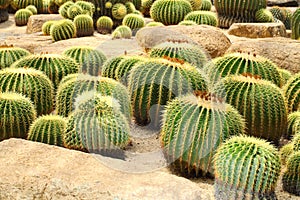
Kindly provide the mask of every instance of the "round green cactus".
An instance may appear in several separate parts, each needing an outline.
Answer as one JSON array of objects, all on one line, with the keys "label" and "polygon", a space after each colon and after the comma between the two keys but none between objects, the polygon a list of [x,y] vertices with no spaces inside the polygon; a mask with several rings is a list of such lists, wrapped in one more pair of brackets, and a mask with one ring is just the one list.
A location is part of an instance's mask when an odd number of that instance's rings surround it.
[{"label": "round green cactus", "polygon": [[123,18],[122,23],[123,25],[127,26],[132,30],[139,29],[145,26],[145,22],[143,17],[139,15],[135,14],[128,14]]},{"label": "round green cactus", "polygon": [[191,20],[185,20],[181,21],[178,25],[190,26],[197,25],[199,25],[197,23]]},{"label": "round green cactus", "polygon": [[292,112],[292,113],[288,115],[288,137],[289,137],[298,133],[300,133],[300,111],[296,111],[298,112]]},{"label": "round green cactus", "polygon": [[142,0],[132,0],[132,2],[134,5],[136,10],[140,10],[140,9],[142,5]]},{"label": "round green cactus", "polygon": [[246,134],[249,135],[266,139],[275,144],[278,145],[280,137],[286,134],[287,130],[287,116],[286,103],[283,95],[280,89],[269,81],[258,79],[257,77],[250,74],[243,75],[233,75],[226,77],[218,83],[215,89],[217,95],[225,97],[227,102],[233,106],[245,117],[247,126]]},{"label": "round green cactus", "polygon": [[200,9],[202,4],[202,0],[188,0],[191,5],[193,10],[195,11]]},{"label": "round green cactus", "polygon": [[65,55],[76,60],[81,66],[81,72],[96,76],[100,75],[103,63],[105,62],[107,58],[106,57],[102,51],[86,46],[74,46],[65,50],[63,53]]},{"label": "round green cactus", "polygon": [[127,9],[127,13],[129,14],[134,12],[135,10],[136,12],[136,9],[133,3],[131,2],[126,2],[125,5]]},{"label": "round green cactus", "polygon": [[235,136],[224,143],[217,151],[215,157],[215,196],[216,200],[247,199],[276,199],[275,189],[277,181],[280,175],[281,165],[277,150],[271,145],[265,141],[253,137]]},{"label": "round green cactus", "polygon": [[293,151],[295,152],[300,151],[300,132],[299,132],[295,134],[292,140],[293,146]]},{"label": "round green cactus", "polygon": [[189,1],[185,0],[156,0],[151,7],[150,12],[151,18],[155,20],[153,21],[161,22],[166,25],[175,25],[182,21],[187,14],[192,11],[192,7]]},{"label": "round green cactus", "polygon": [[172,163],[172,168],[177,171],[186,176],[198,176],[202,175],[213,174],[213,156],[218,146],[224,142],[228,138],[234,135],[244,134],[245,124],[243,117],[230,105],[215,99],[209,94],[199,93],[202,95],[197,97],[192,95],[177,98],[169,102],[163,115],[163,122],[161,134],[161,140],[167,160]]},{"label": "round green cactus", "polygon": [[76,28],[76,33],[77,37],[93,36],[92,35],[94,34],[94,30],[93,19],[92,17],[86,14],[80,14],[82,15],[77,15],[74,19],[74,24]]},{"label": "round green cactus", "polygon": [[56,115],[45,115],[38,118],[31,124],[28,135],[27,139],[33,141],[45,143],[50,145],[63,146],[63,135],[66,129],[67,121],[66,119],[60,116]]},{"label": "round green cactus", "polygon": [[165,57],[170,58],[174,58],[180,60],[182,60],[182,62],[186,62],[200,69],[202,69],[208,62],[208,58],[206,53],[205,50],[194,44],[187,43],[181,42],[182,43],[174,42],[165,42],[160,44],[153,47],[150,52],[150,57],[157,58],[163,58]]},{"label": "round green cactus", "polygon": [[287,145],[282,146],[279,152],[280,158],[281,158],[281,162],[284,166],[285,165],[288,158],[294,151],[293,148],[294,148],[294,144],[290,142],[291,143],[285,144]]},{"label": "round green cactus", "polygon": [[0,141],[14,137],[26,139],[30,124],[34,121],[36,117],[36,113],[35,108],[31,101],[23,95],[16,93],[9,92],[0,93],[0,124],[1,122],[0,131]]},{"label": "round green cactus", "polygon": [[300,73],[296,74],[290,78],[283,88],[284,94],[286,98],[288,107],[288,111],[291,112],[295,111],[300,110]]},{"label": "round green cactus", "polygon": [[127,91],[125,86],[118,82],[112,79],[103,77],[95,77],[88,75],[81,75],[76,76],[72,76],[72,78],[67,81],[62,80],[64,83],[59,86],[56,98],[57,114],[67,117],[74,109],[75,99],[84,92],[89,91],[93,91],[99,93],[103,95],[108,95],[112,96],[119,101],[121,106],[121,110],[128,120],[131,118],[131,108],[130,104],[129,95]]},{"label": "round green cactus", "polygon": [[30,52],[25,49],[17,47],[10,46],[6,45],[2,45],[1,47],[0,45],[0,69],[7,68],[11,66],[11,64],[12,64],[18,60],[31,54]]},{"label": "round green cactus", "polygon": [[38,13],[37,9],[34,5],[30,5],[25,8],[26,9],[27,9],[33,13],[33,15],[36,15]]},{"label": "round green cactus", "polygon": [[21,59],[14,63],[11,67],[12,68],[26,68],[28,67],[36,69],[41,71],[45,73],[52,82],[55,89],[57,88],[59,84],[63,77],[69,74],[77,73],[80,68],[79,64],[75,62],[76,61],[72,59],[58,54],[34,54]]},{"label": "round green cactus", "polygon": [[97,31],[102,34],[110,34],[112,31],[113,25],[113,21],[110,17],[106,16],[101,16],[97,21],[96,23]]},{"label": "round green cactus", "polygon": [[202,1],[201,5],[200,10],[209,11],[211,10],[212,6],[211,0],[202,0]]},{"label": "round green cactus", "polygon": [[52,38],[53,41],[58,41],[63,40],[70,39],[76,36],[76,28],[74,24],[71,20],[66,19],[64,20],[60,20],[56,22],[51,26],[50,30],[50,34]]},{"label": "round green cactus", "polygon": [[114,30],[112,34],[112,38],[115,39],[122,38],[129,39],[132,37],[132,33],[131,29],[128,26],[122,25],[120,26],[119,26]]},{"label": "round green cactus", "polygon": [[60,15],[64,17],[64,18],[68,18],[68,11],[69,7],[70,7],[75,4],[71,1],[67,1],[67,2],[60,6],[58,11]]},{"label": "round green cactus", "polygon": [[293,13],[291,20],[291,25],[292,35],[292,39],[294,39],[299,40],[300,38],[300,8],[296,8],[298,9]]},{"label": "round green cactus", "polygon": [[119,19],[119,20],[123,19],[126,15],[127,13],[127,9],[125,5],[121,3],[116,3],[118,4],[113,5],[112,10],[112,15],[115,19]]},{"label": "round green cactus", "polygon": [[38,13],[42,13],[43,9],[43,0],[20,0],[18,1],[17,2],[17,8],[20,9],[25,9],[27,6],[32,5],[36,7],[38,12]]},{"label": "round green cactus", "polygon": [[0,92],[17,92],[23,94],[27,97],[31,99],[35,106],[37,111],[38,115],[48,114],[53,111],[53,100],[54,96],[53,91],[53,86],[51,82],[47,76],[43,72],[30,68],[6,68],[0,71]]},{"label": "round green cactus", "polygon": [[268,59],[254,54],[238,53],[230,53],[221,57],[213,59],[213,64],[209,70],[213,81],[217,81],[221,77],[225,77],[231,74],[235,74],[236,75],[246,73],[250,73],[259,76],[263,79],[268,80],[280,87],[283,85],[280,73],[277,66],[272,62]]},{"label": "round green cactus", "polygon": [[27,9],[21,9],[17,11],[14,16],[15,18],[15,22],[16,26],[23,26],[27,25],[28,21],[30,16],[34,14],[29,10]]},{"label": "round green cactus", "polygon": [[263,8],[266,8],[267,4],[266,0],[219,0],[214,2],[215,7],[218,14],[219,23],[218,23],[220,27],[226,28],[230,27],[233,23],[255,22],[255,15],[257,11]]},{"label": "round green cactus", "polygon": [[51,26],[56,22],[54,21],[48,21],[44,23],[42,27],[42,31],[44,35],[50,35]]},{"label": "round green cactus", "polygon": [[263,9],[259,9],[255,14],[255,18],[257,22],[274,22],[274,18],[271,12],[268,10],[264,8]]},{"label": "round green cactus", "polygon": [[[195,90],[207,91],[208,87],[202,75],[197,68],[187,63],[180,63],[158,58],[153,58],[138,64],[131,70],[129,77],[129,82],[128,86],[133,108],[133,113],[135,120],[138,124],[145,125],[151,122],[154,127],[158,127],[160,119],[160,111],[162,106],[166,105],[168,101],[178,96],[184,95]],[[150,114],[150,108],[152,113]]]},{"label": "round green cactus", "polygon": [[161,26],[165,26],[163,23],[159,22],[150,22],[146,24],[146,27]]},{"label": "round green cactus", "polygon": [[67,148],[80,150],[97,153],[101,153],[104,151],[111,151],[118,150],[125,147],[129,144],[129,126],[126,118],[120,110],[120,105],[117,100],[110,96],[102,96],[94,93],[88,94],[84,93],[82,96],[78,97],[77,104],[75,111],[68,119],[67,129],[64,135],[64,143]]},{"label": "round green cactus", "polygon": [[78,5],[74,4],[70,6],[67,11],[68,18],[73,20],[76,16],[84,13],[83,9]]},{"label": "round green cactus", "polygon": [[274,6],[269,9],[269,10],[272,14],[274,18],[279,20],[285,25],[286,29],[291,29],[291,20],[292,14],[291,10],[288,9],[283,7]]},{"label": "round green cactus", "polygon": [[282,179],[283,189],[284,190],[295,195],[300,196],[300,151],[296,152],[290,156],[287,162],[287,168],[283,175]]},{"label": "round green cactus", "polygon": [[86,14],[90,16],[93,16],[94,11],[95,13],[95,8],[94,4],[90,3],[92,2],[80,1],[76,1],[75,4],[80,6],[83,10],[83,14]]},{"label": "round green cactus", "polygon": [[214,12],[208,11],[194,11],[189,13],[185,16],[184,20],[190,20],[196,22],[198,25],[203,24],[214,26],[216,26],[218,25],[218,21],[217,16]]},{"label": "round green cactus", "polygon": [[292,73],[289,71],[285,69],[278,68],[279,74],[280,72],[282,85],[283,87],[292,76]]}]

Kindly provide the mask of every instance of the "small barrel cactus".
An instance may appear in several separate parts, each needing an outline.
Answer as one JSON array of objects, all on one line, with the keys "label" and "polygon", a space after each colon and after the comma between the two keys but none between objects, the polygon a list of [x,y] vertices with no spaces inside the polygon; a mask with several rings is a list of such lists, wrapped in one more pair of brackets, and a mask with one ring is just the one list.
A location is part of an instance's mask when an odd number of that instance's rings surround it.
[{"label": "small barrel cactus", "polygon": [[54,21],[48,21],[44,23],[42,27],[42,31],[44,35],[50,35],[51,26],[56,22]]},{"label": "small barrel cactus", "polygon": [[212,6],[211,0],[202,0],[202,1],[201,5],[200,10],[209,11],[211,10]]},{"label": "small barrel cactus", "polygon": [[132,0],[132,2],[134,5],[136,9],[136,10],[140,10],[140,9],[142,5],[142,0]]},{"label": "small barrel cactus", "polygon": [[129,14],[134,12],[135,10],[136,12],[136,9],[133,3],[128,1],[128,2],[125,3],[125,5],[127,9],[127,13]]},{"label": "small barrel cactus", "polygon": [[129,27],[132,30],[139,29],[145,26],[145,22],[143,17],[139,15],[135,14],[130,14],[126,15],[123,19],[122,24]]},{"label": "small barrel cactus", "polygon": [[43,72],[30,68],[6,68],[0,71],[0,92],[17,92],[22,94],[31,99],[35,106],[38,115],[48,114],[53,111],[53,99],[54,97],[53,86],[51,82],[47,76]]},{"label": "small barrel cactus", "polygon": [[175,25],[182,21],[187,14],[193,10],[191,5],[189,1],[185,0],[156,0],[151,7],[150,12],[151,18],[155,21],[163,23],[165,25]]},{"label": "small barrel cactus", "polygon": [[83,9],[78,5],[74,4],[70,6],[67,11],[68,18],[73,20],[76,16],[84,13]]},{"label": "small barrel cactus", "polygon": [[181,21],[178,25],[190,26],[195,25],[199,25],[197,23],[191,20],[185,20]]},{"label": "small barrel cactus", "polygon": [[299,133],[300,135],[300,111],[296,111],[298,112],[292,112],[292,113],[288,115],[288,137],[290,137],[291,136]]},{"label": "small barrel cactus", "polygon": [[125,17],[127,13],[127,9],[125,5],[121,3],[116,3],[118,4],[113,5],[112,10],[112,16],[116,19],[120,20],[124,18]]},{"label": "small barrel cactus", "polygon": [[287,168],[283,175],[282,179],[283,189],[284,190],[295,195],[300,196],[300,151],[298,151],[296,152],[290,156],[287,162]]},{"label": "small barrel cactus", "polygon": [[164,26],[164,24],[160,22],[150,22],[146,24],[146,27],[161,26]]},{"label": "small barrel cactus", "polygon": [[188,0],[190,3],[192,7],[193,11],[199,10],[200,9],[202,4],[202,0]]},{"label": "small barrel cactus", "polygon": [[63,53],[65,55],[76,60],[81,66],[81,70],[79,70],[83,73],[86,73],[95,76],[97,76],[101,74],[102,65],[106,60],[107,59],[103,52],[99,50],[86,46],[74,46],[65,50]]},{"label": "small barrel cactus", "polygon": [[59,84],[63,77],[69,74],[77,73],[80,68],[79,64],[75,62],[76,61],[68,57],[57,54],[45,54],[41,53],[43,54],[36,54],[28,56],[19,60],[12,65],[11,68],[26,68],[28,67],[36,69],[41,71],[45,73],[52,82],[55,89],[57,88]]},{"label": "small barrel cactus", "polygon": [[296,8],[298,9],[293,13],[291,21],[292,39],[294,39],[299,40],[300,38],[300,8]]},{"label": "small barrel cactus", "polygon": [[172,168],[177,171],[186,176],[213,175],[213,156],[217,148],[228,138],[235,135],[239,135],[244,133],[245,123],[243,118],[235,108],[216,99],[212,96],[208,94],[202,96],[200,92],[201,96],[196,97],[192,95],[177,98],[169,102],[163,115],[163,125],[161,133],[161,140],[167,160],[172,163]]},{"label": "small barrel cactus", "polygon": [[115,39],[121,38],[130,39],[132,36],[132,30],[127,26],[122,25],[120,26],[119,26],[114,30],[112,34],[112,38]]},{"label": "small barrel cactus", "polygon": [[280,72],[282,85],[283,87],[292,76],[292,73],[289,71],[285,69],[278,68],[279,74]]},{"label": "small barrel cactus", "polygon": [[274,22],[274,18],[271,12],[268,10],[264,8],[263,9],[259,9],[255,14],[255,20],[258,22]]},{"label": "small barrel cactus", "polygon": [[196,22],[198,25],[203,24],[214,26],[216,26],[218,25],[218,21],[217,16],[214,12],[208,11],[194,11],[189,13],[185,16],[184,20],[190,20]]},{"label": "small barrel cactus", "polygon": [[15,22],[16,26],[23,26],[27,25],[28,21],[30,16],[34,14],[29,10],[27,9],[21,9],[16,12],[14,18],[15,16]]},{"label": "small barrel cactus", "polygon": [[283,88],[284,94],[286,98],[288,107],[288,111],[291,112],[295,111],[300,110],[300,73],[296,74],[290,78]]},{"label": "small barrel cactus", "polygon": [[34,5],[30,5],[25,8],[26,9],[27,9],[32,12],[33,15],[36,15],[38,13],[37,9]]},{"label": "small barrel cactus", "polygon": [[294,151],[293,148],[294,148],[294,144],[291,142],[281,147],[279,152],[281,161],[283,165],[285,165],[288,158]]},{"label": "small barrel cactus", "polygon": [[217,151],[215,157],[215,196],[216,200],[248,199],[266,199],[275,200],[276,198],[275,190],[276,184],[280,174],[281,164],[277,150],[270,144],[263,140],[252,137],[236,136],[223,143]]},{"label": "small barrel cactus", "polygon": [[52,38],[53,41],[58,41],[63,40],[70,39],[76,36],[76,28],[74,24],[71,20],[66,19],[64,20],[60,20],[56,22],[51,26],[50,30],[50,34]]},{"label": "small barrel cactus", "polygon": [[93,16],[94,11],[95,13],[95,8],[94,4],[90,3],[92,2],[80,1],[76,1],[75,4],[80,6],[83,10],[83,14],[86,14],[90,16]]},{"label": "small barrel cactus", "polygon": [[11,66],[11,64],[22,58],[27,56],[31,54],[30,52],[25,49],[22,48],[5,45],[1,45],[3,46],[0,46],[0,69],[7,68]]},{"label": "small barrel cactus", "polygon": [[94,30],[93,19],[92,17],[86,14],[81,14],[83,15],[77,15],[74,19],[74,24],[76,28],[76,33],[77,37],[93,36],[92,35],[94,34]]},{"label": "small barrel cactus", "polygon": [[286,29],[291,29],[291,20],[292,14],[291,10],[288,9],[283,7],[273,6],[275,7],[271,7],[269,10],[272,14],[274,18],[274,19],[278,19],[279,20],[285,25]]},{"label": "small barrel cactus", "polygon": [[68,15],[68,11],[69,7],[70,7],[75,4],[71,1],[67,1],[67,2],[60,6],[58,11],[61,16],[67,19],[68,17],[69,19]]},{"label": "small barrel cactus", "polygon": [[0,141],[14,137],[26,139],[30,124],[34,121],[36,117],[36,113],[35,108],[30,99],[18,93],[6,92],[0,94],[0,125],[1,123],[0,130]]},{"label": "small barrel cactus", "polygon": [[17,8],[20,9],[25,9],[27,6],[32,5],[36,7],[38,12],[38,13],[42,13],[43,9],[43,0],[18,0],[17,3]]},{"label": "small barrel cactus", "polygon": [[56,115],[45,115],[38,118],[31,124],[28,135],[27,139],[33,141],[40,142],[52,145],[61,146],[63,146],[63,135],[66,129],[67,121],[66,119],[60,116]]},{"label": "small barrel cactus", "polygon": [[113,25],[113,21],[110,17],[106,16],[101,16],[97,21],[96,23],[97,31],[102,34],[110,34],[112,31]]},{"label": "small barrel cactus", "polygon": [[246,134],[249,135],[266,139],[278,146],[280,137],[286,134],[287,130],[287,113],[285,100],[280,88],[268,81],[259,79],[259,78],[250,74],[244,74],[242,75],[232,75],[226,77],[218,83],[215,89],[217,94],[226,97],[226,101],[233,106],[245,117],[247,126]]}]

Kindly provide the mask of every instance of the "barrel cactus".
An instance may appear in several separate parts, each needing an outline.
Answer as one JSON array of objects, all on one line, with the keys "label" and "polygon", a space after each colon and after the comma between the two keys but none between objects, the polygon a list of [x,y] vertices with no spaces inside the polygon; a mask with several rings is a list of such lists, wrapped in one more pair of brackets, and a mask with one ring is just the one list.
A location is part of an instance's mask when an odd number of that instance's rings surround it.
[{"label": "barrel cactus", "polygon": [[17,3],[17,9],[25,9],[27,6],[32,5],[36,7],[38,12],[38,13],[42,13],[43,9],[43,0],[18,0]]},{"label": "barrel cactus", "polygon": [[36,15],[38,11],[37,12],[37,8],[33,5],[30,5],[25,8],[26,9],[32,12],[33,15]]},{"label": "barrel cactus", "polygon": [[136,10],[140,10],[140,9],[142,5],[142,0],[132,0],[132,2],[134,5],[136,9]]},{"label": "barrel cactus", "polygon": [[184,20],[179,23],[177,24],[179,25],[188,26],[199,25],[197,23],[191,20]]},{"label": "barrel cactus", "polygon": [[178,96],[184,95],[193,91],[194,90],[206,91],[208,87],[201,73],[197,69],[197,68],[187,63],[180,63],[158,58],[154,58],[140,63],[133,68],[130,73],[128,86],[133,108],[133,113],[136,123],[143,125],[149,124],[151,122],[154,127],[159,127],[160,115],[160,111],[162,106],[166,105],[168,101]]},{"label": "barrel cactus", "polygon": [[34,14],[29,10],[27,9],[21,9],[16,12],[14,18],[15,16],[15,22],[16,26],[23,26],[27,25],[28,21],[30,16]]},{"label": "barrel cactus", "polygon": [[288,106],[288,111],[291,112],[295,111],[300,110],[300,73],[299,73],[297,74],[296,74],[290,78],[283,88],[285,97],[286,97],[287,102]]},{"label": "barrel cactus", "polygon": [[33,141],[40,142],[52,145],[61,146],[63,146],[63,135],[66,129],[67,121],[66,119],[60,116],[56,115],[45,115],[38,118],[31,124],[28,135],[27,139]]},{"label": "barrel cactus", "polygon": [[133,3],[128,1],[128,2],[125,3],[126,8],[127,10],[127,14],[130,14],[134,12],[135,10],[136,12],[136,9]]},{"label": "barrel cactus", "polygon": [[192,7],[189,1],[185,0],[156,0],[151,7],[150,12],[151,18],[155,21],[163,23],[165,25],[175,25],[182,21],[187,14],[192,11]]},{"label": "barrel cactus", "polygon": [[135,14],[127,14],[123,19],[122,24],[129,27],[132,31],[133,30],[139,29],[145,26],[145,22],[143,17],[139,15]]},{"label": "barrel cactus", "polygon": [[177,98],[169,102],[163,115],[163,122],[161,134],[161,140],[167,160],[172,163],[173,170],[177,171],[186,176],[213,175],[213,156],[217,148],[228,138],[234,135],[244,134],[245,124],[243,117],[230,105],[216,99],[212,95],[199,93],[202,94],[198,97],[191,95]]},{"label": "barrel cactus", "polygon": [[286,29],[291,29],[291,20],[292,14],[291,10],[290,10],[287,8],[275,6],[274,6],[269,9],[269,10],[272,14],[274,18],[279,20],[285,25]]},{"label": "barrel cactus", "polygon": [[290,155],[294,153],[294,144],[291,142],[281,147],[279,152],[281,160],[281,162],[284,166],[285,165],[287,160]]},{"label": "barrel cactus", "polygon": [[30,124],[34,121],[36,117],[36,113],[35,108],[31,101],[26,97],[18,93],[6,92],[0,94],[0,124],[1,122],[0,131],[0,141],[14,137],[26,139]]},{"label": "barrel cactus", "polygon": [[94,11],[95,13],[95,8],[94,4],[90,3],[92,2],[80,1],[76,1],[75,4],[81,7],[83,11],[83,14],[86,14],[90,16],[93,16]]},{"label": "barrel cactus", "polygon": [[278,68],[279,74],[280,72],[282,85],[283,87],[292,76],[292,73],[289,71],[285,69]]},{"label": "barrel cactus", "polygon": [[288,137],[290,137],[291,136],[299,133],[300,135],[300,111],[296,111],[298,112],[292,112],[292,113],[288,115]]},{"label": "barrel cactus", "polygon": [[283,189],[284,190],[295,195],[300,196],[300,151],[298,151],[296,152],[290,156],[287,162],[287,168],[283,175],[282,179]]},{"label": "barrel cactus", "polygon": [[73,6],[75,4],[71,1],[68,1],[66,2],[62,5],[60,6],[58,11],[61,16],[67,19],[68,17],[69,19],[68,15],[68,11],[69,7]]},{"label": "barrel cactus", "polygon": [[119,26],[114,30],[112,34],[112,38],[115,39],[121,38],[130,39],[132,36],[132,30],[127,26],[122,25],[120,26]]},{"label": "barrel cactus", "polygon": [[280,175],[281,165],[277,150],[270,144],[263,140],[252,137],[237,136],[230,139],[220,146],[215,155],[215,196],[216,200],[247,199],[276,199],[275,189],[277,181]]},{"label": "barrel cactus", "polygon": [[106,60],[107,59],[103,52],[99,50],[86,46],[74,46],[65,50],[63,53],[65,55],[76,60],[81,66],[81,72],[89,74],[94,76],[98,76],[101,72],[102,66],[103,64]]},{"label": "barrel cactus", "polygon": [[259,9],[255,14],[255,20],[258,22],[274,22],[274,18],[271,12],[268,10],[264,8],[263,9]]},{"label": "barrel cactus", "polygon": [[50,30],[50,34],[52,38],[53,41],[58,41],[63,40],[70,39],[76,36],[76,28],[74,24],[71,20],[65,19],[64,20],[60,20],[56,22],[51,26]]},{"label": "barrel cactus", "polygon": [[200,9],[202,4],[202,0],[188,0],[191,5],[193,10],[195,11]]},{"label": "barrel cactus", "polygon": [[296,8],[298,9],[293,13],[291,21],[292,39],[294,39],[299,40],[300,38],[300,8]]},{"label": "barrel cactus", "polygon": [[78,5],[74,4],[70,6],[67,11],[67,15],[69,19],[73,20],[76,16],[84,13],[83,9]]},{"label": "barrel cactus", "polygon": [[121,20],[125,17],[127,13],[127,9],[125,5],[121,3],[116,3],[118,4],[113,5],[112,10],[112,16],[116,19]]},{"label": "barrel cactus", "polygon": [[110,17],[106,16],[101,16],[97,21],[96,25],[97,29],[98,32],[102,34],[110,34],[112,31],[113,25],[113,21]]},{"label": "barrel cactus", "polygon": [[164,26],[164,24],[160,22],[150,22],[146,24],[146,27],[159,26]]},{"label": "barrel cactus", "polygon": [[0,69],[7,68],[11,66],[11,64],[15,62],[23,57],[25,57],[31,54],[30,52],[25,49],[22,48],[5,45],[1,45],[3,46],[0,46]]},{"label": "barrel cactus", "polygon": [[211,0],[202,0],[202,1],[201,5],[200,10],[209,11],[211,10],[212,6]]},{"label": "barrel cactus", "polygon": [[245,117],[247,126],[246,134],[249,135],[266,139],[275,144],[278,145],[280,137],[286,134],[287,130],[287,113],[285,100],[280,88],[268,81],[259,79],[259,77],[248,74],[242,75],[233,75],[226,77],[218,83],[215,89],[217,94],[226,98],[227,102],[233,106]]},{"label": "barrel cactus", "polygon": [[31,99],[35,106],[37,111],[38,115],[48,114],[53,111],[53,100],[54,96],[53,91],[53,86],[51,82],[47,76],[40,71],[30,68],[6,68],[0,71],[0,92],[16,92],[21,93],[27,97]]},{"label": "barrel cactus", "polygon": [[51,20],[46,22],[45,22],[42,27],[42,31],[44,35],[50,35],[51,26],[56,22]]},{"label": "barrel cactus", "polygon": [[59,84],[63,77],[69,74],[77,73],[80,68],[79,64],[75,62],[76,61],[72,59],[58,54],[46,54],[42,53],[40,54],[36,54],[28,56],[19,60],[12,65],[11,68],[26,68],[28,67],[36,69],[41,71],[45,73],[52,82],[55,89],[57,88]]},{"label": "barrel cactus", "polygon": [[92,17],[86,14],[81,14],[83,15],[77,15],[74,19],[74,24],[76,28],[76,33],[77,37],[79,37],[92,36],[94,33],[94,28],[93,21]]},{"label": "barrel cactus", "polygon": [[217,16],[214,12],[208,11],[194,11],[189,13],[185,16],[184,20],[190,20],[195,22],[199,25],[204,24],[213,26],[217,26],[218,25],[218,21]]}]

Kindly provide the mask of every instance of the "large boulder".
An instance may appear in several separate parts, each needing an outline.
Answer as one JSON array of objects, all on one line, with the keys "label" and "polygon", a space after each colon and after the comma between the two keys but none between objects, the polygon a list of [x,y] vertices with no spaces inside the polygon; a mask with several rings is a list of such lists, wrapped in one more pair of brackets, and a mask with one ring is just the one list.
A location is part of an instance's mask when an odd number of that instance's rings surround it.
[{"label": "large boulder", "polygon": [[144,48],[146,51],[159,44],[166,41],[184,41],[197,44],[202,46],[209,54],[213,58],[220,56],[222,56],[229,47],[231,45],[230,41],[226,35],[218,28],[206,25],[184,26],[174,25],[176,26],[149,27],[146,27],[139,30],[136,35],[136,38],[140,46]]},{"label": "large boulder", "polygon": [[0,142],[0,199],[58,199],[62,200],[81,199],[97,200],[116,199],[128,199],[132,200],[139,199],[146,199],[179,200],[184,199],[188,200],[213,199],[213,190],[203,189],[196,184],[184,178],[178,177],[163,171],[159,171],[137,174],[132,174],[114,170],[105,166],[92,155],[45,144],[18,139],[10,139]]},{"label": "large boulder", "polygon": [[274,6],[289,7],[295,7],[300,6],[300,1],[298,0],[267,0],[267,5],[270,6]]},{"label": "large boulder", "polygon": [[257,38],[276,37],[280,37],[278,36],[285,37],[287,35],[285,27],[283,23],[235,23],[230,26],[230,27],[228,31],[228,34],[237,36],[242,37],[253,38]]},{"label": "large boulder", "polygon": [[55,21],[63,19],[63,17],[61,15],[57,14],[40,14],[38,15],[34,15],[30,16],[29,20],[28,20],[26,33],[32,33],[41,32],[43,24],[47,21]]}]

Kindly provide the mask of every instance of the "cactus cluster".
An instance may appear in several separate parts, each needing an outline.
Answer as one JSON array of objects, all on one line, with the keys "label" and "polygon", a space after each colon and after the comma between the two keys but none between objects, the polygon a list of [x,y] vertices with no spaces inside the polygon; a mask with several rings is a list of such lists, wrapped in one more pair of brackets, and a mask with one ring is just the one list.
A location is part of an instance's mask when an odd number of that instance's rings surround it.
[{"label": "cactus cluster", "polygon": [[271,12],[274,18],[274,19],[278,19],[279,20],[285,25],[286,29],[291,29],[291,20],[292,14],[291,10],[288,9],[283,7],[273,6],[275,7],[271,7],[269,11]]},{"label": "cactus cluster", "polygon": [[15,5],[15,9],[17,10],[21,9],[25,9],[28,6],[32,5],[36,7],[38,13],[42,13],[43,11],[43,0],[16,0],[18,1],[14,1]]},{"label": "cactus cluster", "polygon": [[99,17],[99,18],[96,23],[97,31],[102,34],[110,34],[112,32],[113,26],[113,21],[110,17],[106,16],[103,16]]},{"label": "cactus cluster", "polygon": [[132,31],[129,27],[124,25],[121,25],[119,26],[113,31],[112,36],[113,39],[120,39],[118,38],[130,39],[132,36]]},{"label": "cactus cluster", "polygon": [[299,40],[300,38],[300,8],[296,8],[298,9],[293,13],[291,21],[292,39],[294,39]]},{"label": "cactus cluster", "polygon": [[74,19],[74,24],[76,29],[76,33],[77,37],[79,37],[92,36],[94,33],[94,28],[93,21],[92,17],[86,14],[80,14],[82,15],[77,15]]},{"label": "cactus cluster", "polygon": [[293,135],[300,134],[300,111],[296,111],[298,112],[292,112],[292,113],[288,115],[288,132],[287,130],[288,137],[292,136]]},{"label": "cactus cluster", "polygon": [[71,1],[63,1],[62,4],[58,3],[59,7],[59,9],[58,11],[60,15],[67,19],[69,19],[73,20],[76,16],[84,14],[90,16],[91,18],[96,10],[95,6],[92,3],[84,1],[76,1],[75,3]]},{"label": "cactus cluster", "polygon": [[280,175],[281,165],[277,150],[270,144],[263,140],[251,137],[237,136],[230,139],[220,146],[216,153],[215,160],[215,196],[216,200],[247,199],[276,199],[275,189],[277,181]]},{"label": "cactus cluster", "polygon": [[30,16],[34,14],[29,10],[27,9],[20,9],[15,13],[14,18],[15,16],[15,22],[16,26],[23,26],[27,25],[28,21]]},{"label": "cactus cluster", "polygon": [[267,9],[263,8],[264,9],[259,9],[255,14],[255,20],[258,22],[274,22],[274,18],[271,12]]},{"label": "cactus cluster", "polygon": [[67,19],[68,17],[69,19],[68,14],[68,9],[75,4],[71,1],[68,1],[66,2],[62,5],[60,6],[58,11],[61,16]]},{"label": "cactus cluster", "polygon": [[25,49],[22,48],[5,45],[1,45],[3,46],[0,46],[0,69],[7,68],[11,66],[11,64],[12,64],[23,57],[30,55],[30,52]]},{"label": "cactus cluster", "polygon": [[188,20],[196,22],[198,25],[203,24],[214,26],[216,26],[218,25],[218,21],[217,16],[214,12],[208,11],[194,11],[189,13],[185,16],[184,20]]},{"label": "cactus cluster", "polygon": [[287,162],[287,166],[282,178],[283,190],[289,192],[298,196],[300,196],[300,151],[297,151],[290,156]]},{"label": "cactus cluster", "polygon": [[71,20],[65,19],[64,20],[60,20],[56,22],[51,26],[50,30],[50,34],[52,38],[53,41],[58,41],[63,40],[70,39],[76,36],[76,28],[74,24]]},{"label": "cactus cluster", "polygon": [[296,74],[290,78],[283,88],[284,94],[286,98],[288,107],[288,111],[291,112],[295,111],[300,110],[300,73]]}]

